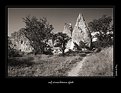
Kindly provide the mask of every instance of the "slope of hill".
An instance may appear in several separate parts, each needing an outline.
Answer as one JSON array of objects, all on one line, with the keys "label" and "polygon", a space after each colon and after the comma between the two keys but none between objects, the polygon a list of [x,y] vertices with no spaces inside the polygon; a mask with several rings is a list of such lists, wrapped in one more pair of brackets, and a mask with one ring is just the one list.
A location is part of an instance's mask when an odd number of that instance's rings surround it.
[{"label": "slope of hill", "polygon": [[83,62],[83,65],[78,74],[80,75],[78,76],[113,76],[113,47],[109,47],[111,48],[107,48],[98,53],[90,55],[91,56],[87,56],[85,62]]}]

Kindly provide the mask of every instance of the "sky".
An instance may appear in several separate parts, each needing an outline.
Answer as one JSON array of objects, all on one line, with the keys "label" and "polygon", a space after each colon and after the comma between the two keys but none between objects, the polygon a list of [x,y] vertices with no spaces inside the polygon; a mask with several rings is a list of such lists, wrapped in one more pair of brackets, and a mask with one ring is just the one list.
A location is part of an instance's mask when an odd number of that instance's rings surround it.
[{"label": "sky", "polygon": [[81,13],[82,13],[86,22],[87,23],[88,23],[93,20],[96,19],[100,18],[101,16],[105,14],[106,15],[111,16],[113,19],[113,8],[8,8],[8,34],[10,37],[11,33],[12,33],[16,31],[19,31],[20,28],[24,28],[25,27],[25,23],[24,23],[22,18],[25,18],[27,16],[35,16],[39,19],[40,18],[46,17],[48,22],[50,23],[48,24],[52,24],[54,28],[53,32],[58,32],[63,31],[64,27],[64,24],[67,23],[72,23],[73,28],[76,23],[77,18],[80,12]]}]

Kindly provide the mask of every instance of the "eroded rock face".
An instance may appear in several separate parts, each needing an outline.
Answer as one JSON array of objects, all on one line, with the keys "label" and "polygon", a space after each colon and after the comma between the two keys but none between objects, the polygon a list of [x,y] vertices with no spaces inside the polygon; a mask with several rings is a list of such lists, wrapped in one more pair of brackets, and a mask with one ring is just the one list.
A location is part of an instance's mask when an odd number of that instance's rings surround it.
[{"label": "eroded rock face", "polygon": [[63,33],[65,33],[70,37],[72,37],[72,33],[73,29],[71,23],[65,23]]},{"label": "eroded rock face", "polygon": [[[73,28],[71,24],[72,23],[65,23],[63,33],[67,34],[68,36],[72,38],[72,34]],[[72,39],[70,39],[67,44],[66,47],[65,52],[66,52],[70,49],[72,41]]]},{"label": "eroded rock face", "polygon": [[78,17],[75,25],[72,33],[72,42],[73,42],[71,45],[71,49],[75,48],[74,47],[74,44],[73,43],[76,43],[78,46],[80,41],[81,41],[85,42],[88,47],[91,47],[91,35],[89,30],[84,19],[83,15],[81,14],[80,13]]},{"label": "eroded rock face", "polygon": [[76,24],[75,25],[73,29],[71,23],[67,24],[68,23],[65,23],[63,33],[65,33],[70,37],[72,38],[68,41],[68,42],[66,46],[66,48],[65,52],[69,50],[69,49],[74,50],[75,43],[74,45],[75,42],[79,47],[80,41],[81,41],[85,43],[86,45],[86,46],[90,48],[91,46],[91,42],[92,42],[91,38],[91,34],[87,26],[83,16],[84,15],[80,14],[79,15],[77,18]]},{"label": "eroded rock face", "polygon": [[19,50],[23,52],[24,52],[28,53],[33,51],[34,48],[30,45],[30,41],[29,40],[24,34],[24,33],[21,32],[23,31],[18,31],[20,32],[16,32],[11,36],[11,40],[14,47],[14,49]]}]

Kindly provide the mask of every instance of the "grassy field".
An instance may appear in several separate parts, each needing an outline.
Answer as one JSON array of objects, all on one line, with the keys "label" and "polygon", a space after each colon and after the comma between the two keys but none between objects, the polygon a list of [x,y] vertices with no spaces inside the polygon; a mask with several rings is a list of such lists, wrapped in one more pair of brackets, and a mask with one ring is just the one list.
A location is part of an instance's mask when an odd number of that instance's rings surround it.
[{"label": "grassy field", "polygon": [[113,47],[111,47],[109,48],[104,49],[100,52],[95,54],[93,54],[89,56],[88,55],[84,63],[83,64],[83,65],[79,73],[80,76],[113,76]]},{"label": "grassy field", "polygon": [[82,57],[78,55],[79,56],[67,56],[63,57],[61,56],[57,56],[41,55],[28,55],[30,56],[20,57],[15,57],[8,60],[8,76],[67,76],[67,72],[74,66],[76,65],[76,63],[80,61],[81,59],[82,61]]},{"label": "grassy field", "polygon": [[86,57],[85,61],[83,63],[82,67],[79,72],[79,76],[112,76],[113,74],[113,47],[111,47],[109,48],[103,49],[101,52],[97,53],[92,53],[89,55],[87,55],[79,53],[71,54],[67,56],[52,55],[28,55],[23,57],[19,57],[9,58],[8,61],[8,76],[68,76],[68,73],[72,68],[77,66],[77,63],[79,63],[86,55]]}]

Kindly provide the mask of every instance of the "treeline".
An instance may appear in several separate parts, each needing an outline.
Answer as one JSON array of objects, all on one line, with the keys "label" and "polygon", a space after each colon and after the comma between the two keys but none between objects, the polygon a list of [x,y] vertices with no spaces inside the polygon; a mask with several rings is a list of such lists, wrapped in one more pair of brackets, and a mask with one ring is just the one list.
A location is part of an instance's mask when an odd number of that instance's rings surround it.
[{"label": "treeline", "polygon": [[[103,48],[108,47],[112,45],[113,45],[113,34],[114,28],[111,16],[109,16],[103,15],[102,17],[98,19],[94,19],[93,21],[88,23],[88,25],[90,29],[91,33],[96,32],[98,33],[94,35],[96,36],[93,36],[97,38],[97,41],[93,43],[93,45],[92,46],[96,48],[103,47]],[[112,25],[111,23],[112,21]]]}]

